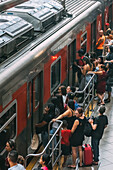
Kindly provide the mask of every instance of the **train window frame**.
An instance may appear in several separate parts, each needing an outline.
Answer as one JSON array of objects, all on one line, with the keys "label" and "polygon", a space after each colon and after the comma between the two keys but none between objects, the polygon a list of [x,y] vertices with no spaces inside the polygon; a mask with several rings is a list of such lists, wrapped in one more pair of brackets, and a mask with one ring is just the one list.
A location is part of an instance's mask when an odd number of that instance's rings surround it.
[{"label": "train window frame", "polygon": [[[39,97],[40,96],[35,94],[39,94],[38,88],[39,90],[39,76],[38,75],[34,78],[33,82],[33,86],[34,96],[34,100],[33,98],[34,102],[34,105],[36,110],[39,105],[39,100],[40,102]],[[35,80],[36,82],[38,84],[37,93],[36,91]],[[35,104],[35,99],[37,95],[38,97],[37,104]],[[36,80],[37,80],[38,81],[36,81]]]},{"label": "train window frame", "polygon": [[[82,47],[86,42],[86,50],[84,52],[86,55],[87,51],[87,31],[83,32],[85,33],[82,33],[80,40],[80,43],[82,49],[84,50],[84,48],[82,48]],[[85,36],[83,35],[86,35],[86,39],[81,43],[81,38]]]},{"label": "train window frame", "polygon": [[[0,113],[0,120],[2,117],[3,116],[15,105],[15,112],[12,116],[11,114],[10,120],[9,118],[5,123],[5,124],[0,127],[0,133],[4,131],[7,126],[12,122],[13,122],[14,119],[16,119],[16,123],[15,121],[16,124],[14,124],[15,128],[14,126],[15,132],[15,133],[12,139],[14,139],[15,141],[17,134],[17,100],[14,100],[7,108]],[[5,146],[4,148],[0,153],[1,154],[3,154],[5,151]],[[10,136],[9,139],[11,138]]]},{"label": "train window frame", "polygon": [[53,92],[56,91],[59,86],[61,82],[61,56],[60,56],[51,64],[51,68],[50,73],[51,75],[52,74],[52,67],[59,61],[60,61],[60,68],[59,66],[60,70],[59,71],[60,75],[58,84],[55,85],[55,87],[52,87],[52,75],[51,76],[50,74],[50,83],[51,81],[50,86],[51,94],[55,93]]}]

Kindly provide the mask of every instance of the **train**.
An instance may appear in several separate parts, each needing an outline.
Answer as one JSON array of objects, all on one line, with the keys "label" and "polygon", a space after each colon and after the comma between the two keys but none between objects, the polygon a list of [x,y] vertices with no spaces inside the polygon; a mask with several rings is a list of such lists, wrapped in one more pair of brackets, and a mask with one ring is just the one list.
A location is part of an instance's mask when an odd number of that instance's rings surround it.
[{"label": "train", "polygon": [[[41,1],[39,11],[41,16],[44,17],[45,13],[40,12],[46,8],[51,8],[46,10],[46,14],[48,15],[48,21],[46,16],[42,21],[37,17],[38,15],[36,7],[32,7],[32,3],[37,3],[37,0],[31,0],[21,4],[11,5],[12,8],[0,8],[2,9],[0,16],[0,25],[3,25],[3,29],[0,28],[1,35],[0,36],[1,40],[0,47],[1,60],[0,69],[0,141],[0,153],[1,155],[5,153],[5,145],[7,140],[11,138],[16,140],[16,145],[17,149],[21,155],[25,156],[27,155],[27,151],[31,143],[31,140],[35,130],[34,125],[41,120],[44,106],[50,101],[51,97],[61,84],[70,85],[75,85],[76,78],[73,74],[72,66],[75,60],[78,59],[78,55],[77,51],[82,48],[87,53],[94,51],[96,42],[99,36],[99,32],[101,29],[105,30],[105,23],[109,22],[111,30],[113,27],[113,4],[112,0],[101,1],[97,0],[96,1],[90,0],[70,0],[65,3],[65,9],[59,1],[46,0]],[[26,20],[24,10],[29,8],[30,5],[32,11],[26,13],[35,16],[35,19],[39,19],[41,26],[37,26],[34,19]],[[8,16],[10,18],[8,28],[6,28]],[[22,13],[18,11],[14,9],[24,9]],[[10,23],[14,23],[13,28],[11,32],[12,24],[10,28]],[[9,39],[8,43],[4,43],[5,39]],[[55,8],[58,15],[56,16]],[[5,23],[5,27],[3,24],[3,20]],[[19,32],[21,27],[22,32]],[[15,0],[14,3],[18,3]],[[48,25],[49,21],[51,25]],[[10,3],[6,1],[5,3]],[[21,26],[19,27],[20,22]]]}]

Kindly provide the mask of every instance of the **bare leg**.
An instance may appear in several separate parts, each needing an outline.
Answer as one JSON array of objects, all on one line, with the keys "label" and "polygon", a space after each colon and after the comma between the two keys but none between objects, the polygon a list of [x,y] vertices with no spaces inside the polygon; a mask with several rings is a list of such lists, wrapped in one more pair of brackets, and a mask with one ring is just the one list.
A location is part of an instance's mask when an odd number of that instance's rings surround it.
[{"label": "bare leg", "polygon": [[77,156],[76,151],[76,147],[72,147],[72,159],[74,167],[76,164],[76,160]]},{"label": "bare leg", "polygon": [[82,159],[83,157],[82,146],[78,146],[79,152],[80,165],[81,167],[82,165]]}]

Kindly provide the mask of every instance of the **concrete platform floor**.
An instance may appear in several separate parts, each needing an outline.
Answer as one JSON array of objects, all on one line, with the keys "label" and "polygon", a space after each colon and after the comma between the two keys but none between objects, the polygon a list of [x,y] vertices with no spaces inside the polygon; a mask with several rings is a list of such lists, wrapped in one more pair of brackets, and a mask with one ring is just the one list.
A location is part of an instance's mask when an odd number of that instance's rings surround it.
[{"label": "concrete platform floor", "polygon": [[[109,123],[107,128],[105,129],[103,137],[100,142],[100,157],[99,166],[82,167],[79,168],[79,170],[113,170],[113,96],[111,99],[111,102],[105,105],[106,107],[106,114],[108,117],[108,122],[109,120],[108,124]],[[71,164],[72,160],[70,155],[66,163],[66,165]],[[71,170],[74,168],[63,167],[65,168],[60,168],[63,170]],[[88,143],[90,143],[90,137],[88,140]],[[78,170],[77,167],[76,170]]]}]

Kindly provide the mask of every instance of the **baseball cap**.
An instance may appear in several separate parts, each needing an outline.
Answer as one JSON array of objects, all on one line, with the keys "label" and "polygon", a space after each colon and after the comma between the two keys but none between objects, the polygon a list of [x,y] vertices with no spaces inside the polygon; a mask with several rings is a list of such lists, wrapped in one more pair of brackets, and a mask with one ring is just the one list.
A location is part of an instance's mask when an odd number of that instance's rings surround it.
[{"label": "baseball cap", "polygon": [[106,26],[109,26],[109,23],[105,23]]}]

